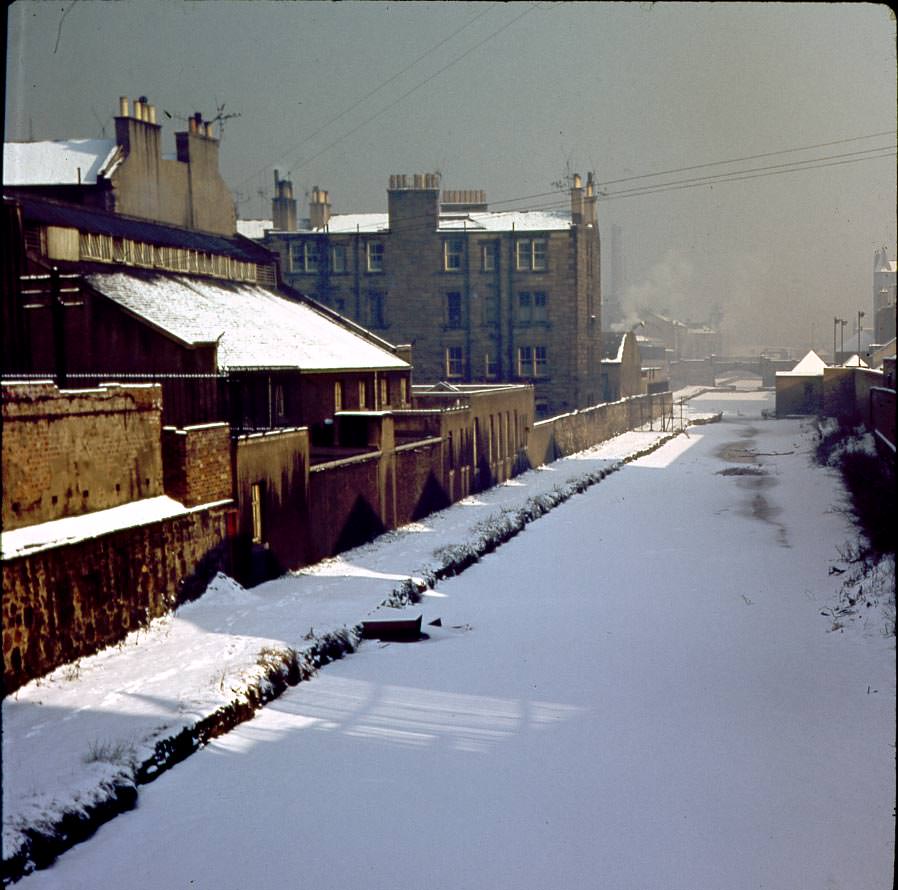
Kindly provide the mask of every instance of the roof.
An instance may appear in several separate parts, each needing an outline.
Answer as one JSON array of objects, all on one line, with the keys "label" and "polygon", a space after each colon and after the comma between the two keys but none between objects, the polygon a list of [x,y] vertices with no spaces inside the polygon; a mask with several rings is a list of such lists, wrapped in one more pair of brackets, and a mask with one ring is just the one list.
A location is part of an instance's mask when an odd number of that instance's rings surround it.
[{"label": "roof", "polygon": [[117,272],[85,275],[91,287],[127,310],[186,344],[218,343],[218,365],[221,370],[236,369],[279,368],[307,371],[407,369],[409,365],[390,352],[341,325],[309,304],[287,299],[271,289],[255,285],[212,281],[192,276]]},{"label": "roof", "polygon": [[267,249],[242,235],[226,236],[213,234],[110,212],[104,210],[61,202],[29,195],[15,194],[10,198],[22,207],[25,222],[35,222],[40,224],[66,227],[156,244],[175,246],[229,256],[246,261],[268,264],[273,263],[273,257]]},{"label": "roof", "polygon": [[601,348],[602,360],[607,361],[622,362],[627,333],[614,332],[603,332],[601,336],[602,347]]},{"label": "roof", "polygon": [[847,361],[843,362],[843,367],[850,367],[869,368],[868,364],[856,354],[853,354]]},{"label": "roof", "polygon": [[237,219],[236,224],[237,232],[244,237],[252,239],[260,239],[264,237],[265,231],[273,228],[273,221],[270,219]]},{"label": "roof", "polygon": [[571,227],[571,211],[495,211],[473,212],[463,215],[440,215],[439,230],[469,230],[490,232],[566,230]]},{"label": "roof", "polygon": [[112,172],[106,167],[112,167],[117,148],[116,141],[109,139],[82,139],[74,140],[4,143],[3,170],[3,184],[8,186],[95,185],[99,174]]},{"label": "roof", "polygon": [[[571,216],[569,211],[505,211],[499,212],[485,211],[454,214],[440,214],[438,226],[438,231],[509,232],[539,232],[557,230],[568,230],[571,226]],[[329,218],[326,231],[331,234],[372,233],[389,231],[389,213],[358,213],[354,214],[334,214]],[[322,230],[308,228],[308,220],[303,220],[304,227],[296,231],[306,234]],[[261,233],[250,237],[264,237]]]},{"label": "roof", "polygon": [[815,351],[811,350],[804,357],[791,371],[783,371],[777,372],[777,376],[787,376],[791,375],[796,376],[822,376],[826,363],[819,357]]}]

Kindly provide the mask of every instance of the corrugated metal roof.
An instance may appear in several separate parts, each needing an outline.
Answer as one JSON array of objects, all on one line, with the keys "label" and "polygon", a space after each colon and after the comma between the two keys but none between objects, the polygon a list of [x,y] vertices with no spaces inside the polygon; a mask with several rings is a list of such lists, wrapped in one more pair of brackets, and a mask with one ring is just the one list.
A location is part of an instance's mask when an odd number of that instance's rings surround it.
[{"label": "corrugated metal roof", "polygon": [[241,260],[266,264],[273,262],[271,252],[255,242],[238,234],[232,237],[212,234],[109,212],[98,209],[65,203],[23,194],[14,194],[13,199],[22,206],[25,221],[71,228],[156,244],[174,246],[234,257]]},{"label": "corrugated metal roof", "polygon": [[4,143],[3,172],[3,183],[10,186],[87,185],[97,184],[97,177],[112,160],[117,148],[116,141],[109,139],[84,139],[74,140]]},{"label": "corrugated metal roof", "polygon": [[286,299],[270,289],[255,285],[209,281],[196,277],[148,273],[128,274],[119,272],[110,274],[92,274],[85,277],[93,288],[128,310],[187,344],[218,342],[218,364],[221,369],[262,368],[287,368],[308,371],[406,369],[408,364],[389,352],[339,324],[308,304]]}]

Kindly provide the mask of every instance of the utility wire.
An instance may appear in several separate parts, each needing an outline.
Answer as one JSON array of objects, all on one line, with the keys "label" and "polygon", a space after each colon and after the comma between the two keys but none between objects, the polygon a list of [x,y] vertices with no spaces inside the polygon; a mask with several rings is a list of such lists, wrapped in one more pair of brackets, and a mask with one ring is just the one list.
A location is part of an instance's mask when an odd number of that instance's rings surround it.
[{"label": "utility wire", "polygon": [[493,32],[403,94],[392,102],[369,117],[353,128],[337,138],[318,152],[310,157],[291,165],[291,169],[297,169],[312,162],[337,144],[392,108],[466,57],[472,52],[537,8],[534,4],[523,12]]},{"label": "utility wire", "polygon": [[[696,177],[644,186],[596,195],[600,203],[615,199],[637,197],[690,188],[695,188],[759,178],[787,173],[792,173],[896,156],[896,149],[890,146],[881,147],[781,164],[736,170],[704,177]],[[563,210],[570,207],[570,200],[567,192],[555,191],[506,199],[502,202],[488,202],[491,207],[496,203],[509,203],[523,201],[536,197],[555,196],[556,200],[499,212],[533,212]],[[375,232],[384,228],[381,221],[371,224],[374,228],[367,229],[360,227],[359,231]],[[409,223],[419,219],[423,222],[429,216],[421,215],[417,217],[409,217]]]},{"label": "utility wire", "polygon": [[885,131],[863,136],[853,137],[812,145],[764,153],[727,160],[694,165],[646,174],[604,181],[604,185],[616,184],[646,178],[682,172],[731,163],[737,163],[769,157],[781,154],[809,150],[872,138],[890,135],[894,136],[894,131]]},{"label": "utility wire", "polygon": [[237,185],[242,186],[253,178],[280,161],[285,156],[295,151],[319,135],[328,127],[350,113],[382,89],[407,72],[422,60],[451,40],[462,31],[470,27],[473,23],[493,9],[498,3],[492,3],[445,38],[432,46],[403,68],[364,95],[351,105],[326,122],[312,133],[305,137],[298,143],[287,149],[273,161],[248,176]]},{"label": "utility wire", "polygon": [[[651,177],[740,162],[774,156],[782,154],[804,151],[883,136],[895,136],[894,130],[847,138],[813,145],[803,146],[764,153],[756,155],[711,162],[668,170],[605,181],[596,184],[602,186],[626,182]],[[490,206],[495,206],[559,194],[557,189],[549,191],[494,201],[490,201]]]}]

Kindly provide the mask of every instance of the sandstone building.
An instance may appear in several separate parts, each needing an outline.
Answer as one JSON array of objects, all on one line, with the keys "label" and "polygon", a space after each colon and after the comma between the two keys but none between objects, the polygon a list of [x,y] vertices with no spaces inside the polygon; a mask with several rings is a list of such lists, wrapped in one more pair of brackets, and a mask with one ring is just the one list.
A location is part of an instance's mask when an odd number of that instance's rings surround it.
[{"label": "sandstone building", "polygon": [[441,191],[438,174],[390,176],[386,214],[332,214],[328,192],[315,188],[310,195],[308,220],[297,220],[291,183],[277,179],[273,228],[265,232],[261,242],[279,254],[282,278],[293,287],[392,341],[413,344],[417,379],[466,383],[533,383],[538,414],[543,417],[601,402],[600,246],[593,179],[574,176],[567,209],[542,211],[489,211],[484,191]]}]

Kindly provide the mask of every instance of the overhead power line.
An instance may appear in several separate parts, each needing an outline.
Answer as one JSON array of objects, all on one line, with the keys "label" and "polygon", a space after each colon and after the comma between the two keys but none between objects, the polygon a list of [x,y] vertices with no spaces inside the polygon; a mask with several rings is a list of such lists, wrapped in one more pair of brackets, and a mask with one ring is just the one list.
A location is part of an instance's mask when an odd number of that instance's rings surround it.
[{"label": "overhead power line", "polygon": [[[810,150],[885,136],[895,136],[894,130],[840,139],[827,142],[778,150],[744,157],[702,163],[653,173],[640,174],[635,176],[601,181],[598,185],[603,186],[681,172],[741,162],[784,154]],[[491,206],[495,206],[554,195],[558,194],[558,189],[489,202]]]},{"label": "overhead power line", "polygon": [[[322,133],[325,129],[338,121],[357,108],[373,96],[451,40],[493,9],[499,3],[492,3],[449,35],[427,49],[411,62],[357,100],[293,146],[287,149],[275,159],[239,182],[239,187],[272,166]],[[466,55],[531,11],[536,7],[531,7],[519,16],[493,33],[434,74],[430,76],[397,100],[327,146],[323,151],[327,150],[385,111],[450,67]],[[300,166],[318,157],[320,153],[305,161],[300,162]]]},{"label": "overhead power line", "polygon": [[529,8],[490,34],[435,72],[401,95],[388,105],[373,114],[310,157],[291,165],[291,169],[296,169],[312,162],[340,142],[391,109],[466,57],[472,52],[537,8],[534,4]]}]

